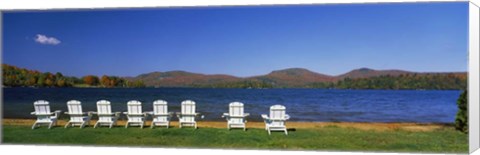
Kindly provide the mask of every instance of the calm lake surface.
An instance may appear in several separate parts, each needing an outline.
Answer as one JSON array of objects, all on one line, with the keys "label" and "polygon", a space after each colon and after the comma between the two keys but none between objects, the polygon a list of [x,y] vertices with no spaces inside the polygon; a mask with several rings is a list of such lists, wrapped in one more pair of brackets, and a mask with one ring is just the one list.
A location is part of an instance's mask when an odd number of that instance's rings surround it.
[{"label": "calm lake surface", "polygon": [[[461,92],[457,90],[442,91],[422,90],[339,90],[317,89],[210,89],[176,88],[115,88],[111,89],[95,88],[3,88],[3,118],[36,118],[29,114],[34,111],[33,102],[41,99],[49,101],[52,110],[67,110],[66,101],[74,99],[81,101],[84,111],[96,111],[96,101],[104,99],[112,101],[112,110],[123,112],[127,110],[126,103],[130,100],[138,100],[142,102],[144,111],[152,111],[152,104],[154,100],[161,99],[168,101],[170,111],[176,112],[180,111],[180,105],[181,101],[189,99],[197,102],[197,111],[206,116],[203,120],[225,120],[221,118],[223,112],[228,112],[228,103],[235,101],[243,102],[245,106],[245,111],[251,114],[246,120],[261,121],[260,114],[268,114],[270,105],[281,104],[287,106],[287,112],[291,117],[291,121],[316,121],[365,122],[410,122],[433,123],[453,123],[457,109],[456,101]],[[174,116],[173,121],[179,120]]]}]

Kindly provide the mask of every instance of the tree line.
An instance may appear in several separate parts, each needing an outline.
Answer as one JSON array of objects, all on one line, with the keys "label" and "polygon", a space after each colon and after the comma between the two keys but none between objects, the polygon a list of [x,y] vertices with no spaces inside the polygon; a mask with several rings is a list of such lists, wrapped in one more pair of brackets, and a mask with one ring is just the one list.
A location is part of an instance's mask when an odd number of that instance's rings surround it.
[{"label": "tree line", "polygon": [[341,80],[336,82],[320,83],[313,83],[306,86],[306,87],[311,88],[323,88],[346,89],[391,89],[395,90],[406,89],[417,89],[440,90],[462,90],[466,89],[467,85],[467,79],[466,74],[444,73],[432,73],[418,74],[415,73],[411,74],[404,74],[397,76],[385,75],[367,78],[345,78]]},{"label": "tree line", "polygon": [[[404,74],[397,76],[385,75],[366,78],[346,78],[333,82],[322,82],[310,83],[294,88],[310,88],[333,89],[388,89],[392,90],[411,89],[441,90],[461,90],[466,89],[467,85],[466,74],[452,73],[423,73],[419,74],[413,73],[411,74]],[[243,80],[245,81],[233,82],[229,82],[213,84],[194,85],[193,87],[206,88],[293,88],[286,86],[278,85],[272,82],[260,80]]]},{"label": "tree line", "polygon": [[105,75],[100,78],[93,75],[89,75],[79,78],[72,76],[65,76],[61,73],[58,72],[54,74],[49,72],[41,72],[34,70],[30,70],[9,65],[5,64],[2,64],[3,78],[3,85],[9,87],[104,87],[108,88],[119,87],[145,87],[145,84],[141,81],[138,80],[134,81],[130,81],[120,77],[114,76],[109,76]]},{"label": "tree line", "polygon": [[244,81],[231,82],[227,82],[211,84],[199,84],[193,85],[193,87],[198,88],[274,88],[273,85],[263,81],[251,80],[242,80]]}]

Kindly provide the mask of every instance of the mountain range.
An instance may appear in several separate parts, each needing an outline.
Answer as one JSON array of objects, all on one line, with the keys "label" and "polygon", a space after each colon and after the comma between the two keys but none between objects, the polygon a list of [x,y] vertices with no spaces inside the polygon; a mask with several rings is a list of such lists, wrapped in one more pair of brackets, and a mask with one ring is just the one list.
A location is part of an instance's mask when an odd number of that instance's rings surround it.
[{"label": "mountain range", "polygon": [[330,83],[339,81],[347,78],[354,79],[367,78],[383,76],[387,76],[414,75],[439,74],[443,75],[450,74],[465,77],[467,72],[446,72],[442,73],[430,72],[414,72],[399,70],[377,70],[366,68],[355,69],[342,75],[334,76],[318,73],[302,68],[288,68],[290,69],[276,70],[264,75],[248,77],[238,77],[230,75],[218,74],[212,74],[210,75],[206,74],[194,73],[183,71],[153,72],[144,74],[134,77],[124,77],[128,80],[142,80],[147,87],[198,87],[205,86],[209,87],[217,85],[236,83],[259,83],[271,85],[271,86],[280,88],[284,87],[295,88],[295,87],[300,88],[313,83]]}]

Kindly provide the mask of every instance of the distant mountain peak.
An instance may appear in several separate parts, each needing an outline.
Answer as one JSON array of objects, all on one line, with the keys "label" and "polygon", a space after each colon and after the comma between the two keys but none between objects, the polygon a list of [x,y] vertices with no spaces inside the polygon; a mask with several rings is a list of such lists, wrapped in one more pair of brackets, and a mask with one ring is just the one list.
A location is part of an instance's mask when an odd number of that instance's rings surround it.
[{"label": "distant mountain peak", "polygon": [[275,70],[270,73],[304,73],[306,72],[315,73],[307,69],[303,68],[286,68],[288,69],[276,70]]},{"label": "distant mountain peak", "polygon": [[363,68],[355,69],[342,75],[336,76],[341,78],[339,79],[348,78],[365,78],[377,76],[388,75],[396,76],[398,75],[411,73],[411,72],[399,70],[376,70],[364,67]]},{"label": "distant mountain peak", "polygon": [[286,68],[285,69],[275,70],[273,72],[290,71],[310,71],[308,69],[302,68]]},{"label": "distant mountain peak", "polygon": [[284,88],[293,87],[293,88],[298,87],[300,88],[310,84],[329,82],[334,82],[346,78],[350,78],[354,79],[359,78],[366,78],[389,75],[392,76],[398,76],[404,74],[416,73],[402,70],[377,70],[365,67],[362,67],[337,76],[332,76],[319,73],[303,68],[288,68],[279,70],[275,70],[265,75],[254,76],[245,78],[222,74],[208,74],[194,73],[178,70],[163,72],[154,72],[143,74],[133,78],[136,80],[142,80],[147,86],[164,87],[184,87],[233,83],[237,84],[240,83],[257,82],[261,82],[272,85],[274,87]]},{"label": "distant mountain peak", "polygon": [[[365,67],[357,69],[357,71],[364,72],[366,72],[375,71],[375,70],[368,68]],[[355,71],[355,70],[354,69],[354,71]]]}]

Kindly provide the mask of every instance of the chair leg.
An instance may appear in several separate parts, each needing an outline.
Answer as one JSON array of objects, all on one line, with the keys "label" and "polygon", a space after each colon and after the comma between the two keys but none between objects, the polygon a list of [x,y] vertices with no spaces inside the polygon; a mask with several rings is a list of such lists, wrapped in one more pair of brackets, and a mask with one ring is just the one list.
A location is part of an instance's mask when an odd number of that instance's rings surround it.
[{"label": "chair leg", "polygon": [[71,122],[67,122],[64,128],[67,128],[70,123],[71,125]]},{"label": "chair leg", "polygon": [[51,122],[49,125],[48,129],[51,129],[52,125],[53,127],[54,122]]},{"label": "chair leg", "polygon": [[288,132],[287,129],[284,130],[286,136],[287,134],[288,136]]},{"label": "chair leg", "polygon": [[199,129],[197,127],[197,123],[194,123],[195,129]]},{"label": "chair leg", "polygon": [[152,120],[151,127],[150,125],[151,129],[153,129],[155,125],[153,121]]},{"label": "chair leg", "polygon": [[35,129],[35,128],[37,124],[37,122],[35,122],[32,127],[32,130]]},{"label": "chair leg", "polygon": [[99,122],[96,122],[95,126],[94,124],[94,128],[96,128],[98,126]]},{"label": "chair leg", "polygon": [[129,122],[127,122],[125,126],[125,128],[129,128],[128,127]]},{"label": "chair leg", "polygon": [[269,135],[271,135],[271,132],[268,128],[267,130]]},{"label": "chair leg", "polygon": [[114,124],[115,123],[111,123],[109,127],[110,128],[112,128]]}]

